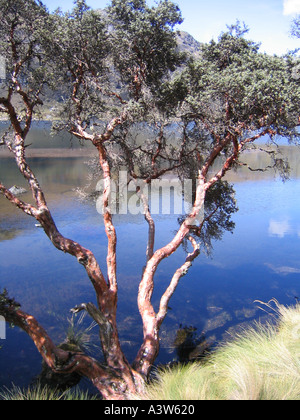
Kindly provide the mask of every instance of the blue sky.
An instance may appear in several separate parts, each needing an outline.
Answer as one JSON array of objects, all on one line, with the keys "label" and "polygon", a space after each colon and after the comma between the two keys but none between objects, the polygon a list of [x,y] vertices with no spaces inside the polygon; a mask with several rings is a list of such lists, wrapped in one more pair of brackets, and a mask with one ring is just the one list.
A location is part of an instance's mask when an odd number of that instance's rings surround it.
[{"label": "blue sky", "polygon": [[[212,38],[217,39],[219,35],[222,31],[226,30],[226,26],[236,22],[237,19],[246,23],[250,30],[248,37],[253,40],[262,44],[260,50],[272,54],[283,54],[288,51],[300,47],[300,40],[290,38],[289,32],[292,20],[296,13],[300,13],[300,0],[175,0],[173,1],[180,6],[185,22],[181,25],[180,29],[188,32],[201,42],[209,42]],[[73,8],[73,0],[43,0],[50,12],[60,6],[64,11]],[[87,0],[87,4],[93,8],[104,8],[109,2],[109,0]],[[155,4],[155,0],[148,0],[149,5]]]}]

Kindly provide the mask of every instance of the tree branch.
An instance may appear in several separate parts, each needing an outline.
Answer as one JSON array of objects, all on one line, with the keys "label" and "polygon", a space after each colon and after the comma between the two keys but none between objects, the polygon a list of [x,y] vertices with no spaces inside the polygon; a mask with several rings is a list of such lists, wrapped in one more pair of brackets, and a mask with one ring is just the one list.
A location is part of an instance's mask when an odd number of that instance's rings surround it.
[{"label": "tree branch", "polygon": [[76,258],[80,264],[84,266],[91,281],[97,293],[99,304],[103,309],[107,304],[107,298],[108,288],[106,282],[99,266],[92,252],[86,249],[77,243],[64,237],[58,230],[48,207],[42,190],[33,172],[26,162],[24,141],[21,136],[16,135],[12,146],[8,147],[15,155],[17,164],[20,171],[29,184],[31,190],[36,203],[36,207],[30,205],[21,201],[11,193],[1,183],[0,191],[9,201],[27,214],[35,218],[42,226],[46,234],[57,249],[63,252],[68,253]]},{"label": "tree branch", "polygon": [[[206,189],[208,189],[221,179],[223,178],[227,171],[229,171],[232,167],[233,163],[236,162],[239,156],[239,152],[241,151],[242,145],[239,145],[237,138],[232,138],[234,139],[231,139],[233,145],[233,149],[232,153],[226,160],[219,172],[218,172],[207,182],[206,183]],[[207,170],[205,170],[205,174],[207,174]]]},{"label": "tree branch", "polygon": [[38,212],[38,210],[33,206],[20,200],[13,194],[1,183],[0,184],[0,192],[13,204],[20,209],[25,213],[30,216],[37,218]]},{"label": "tree branch", "polygon": [[192,211],[182,224],[172,241],[165,246],[157,250],[147,264],[140,283],[138,295],[138,303],[139,311],[143,321],[143,327],[144,341],[133,364],[134,368],[147,378],[147,376],[158,353],[159,349],[159,327],[156,314],[151,301],[154,288],[154,277],[159,264],[166,258],[173,254],[179,247],[190,231],[191,226],[195,225],[195,221],[201,210],[204,204],[206,191],[204,180],[199,172],[198,185],[196,191],[196,197]]},{"label": "tree branch", "polygon": [[150,211],[148,199],[141,188],[138,185],[137,189],[137,193],[141,200],[143,204],[144,210],[144,215],[145,219],[147,222],[149,227],[148,236],[147,250],[146,253],[147,258],[147,262],[151,259],[154,253],[155,237],[155,223],[153,219]]},{"label": "tree branch", "polygon": [[117,296],[117,276],[116,272],[117,268],[116,263],[116,255],[117,237],[115,228],[112,221],[112,216],[109,209],[109,200],[111,192],[111,172],[109,164],[107,159],[106,150],[104,146],[99,144],[97,148],[99,153],[99,159],[101,167],[103,172],[104,184],[103,203],[104,211],[104,215],[103,215],[106,234],[108,239],[107,265],[108,277],[108,281],[110,289]]},{"label": "tree branch", "polygon": [[20,310],[20,305],[8,297],[6,291],[0,294],[0,314],[4,317],[6,321],[20,328],[30,336],[39,352],[48,366],[56,373],[61,374],[77,373],[90,379],[105,399],[124,399],[124,392],[127,390],[128,386],[120,376],[114,370],[102,366],[94,359],[81,353],[65,351],[56,346],[43,328],[34,317]]},{"label": "tree branch", "polygon": [[200,252],[200,246],[193,237],[189,236],[188,239],[191,243],[193,247],[193,252],[188,255],[184,264],[177,270],[173,276],[169,286],[166,291],[163,295],[160,301],[160,306],[159,311],[157,315],[157,322],[159,329],[167,314],[169,302],[175,291],[179,283],[180,279],[186,275],[192,265],[193,261],[199,256]]}]

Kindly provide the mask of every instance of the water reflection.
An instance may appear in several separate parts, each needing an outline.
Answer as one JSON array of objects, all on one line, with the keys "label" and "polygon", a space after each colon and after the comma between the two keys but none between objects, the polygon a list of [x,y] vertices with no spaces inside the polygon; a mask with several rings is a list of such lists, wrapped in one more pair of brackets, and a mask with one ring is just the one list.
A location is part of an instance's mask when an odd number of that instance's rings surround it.
[{"label": "water reflection", "polygon": [[173,345],[176,350],[178,361],[180,363],[186,363],[194,360],[198,360],[204,356],[207,355],[214,341],[206,338],[205,334],[201,333],[199,334],[196,327],[190,326],[184,326],[180,325],[180,328],[177,330],[175,339]]},{"label": "water reflection", "polygon": [[272,236],[276,236],[280,238],[284,238],[287,235],[293,232],[292,228],[290,224],[289,220],[286,220],[278,221],[271,219],[273,220],[270,220],[269,230],[269,235]]},{"label": "water reflection", "polygon": [[[33,150],[37,150],[41,149],[40,155],[43,154],[43,150],[47,149],[48,150],[56,151],[60,150],[63,155],[63,150],[69,150],[69,153],[73,149],[93,149],[93,146],[89,143],[82,144],[67,132],[51,132],[52,123],[48,121],[36,121],[32,123],[32,127],[26,139],[26,143],[28,147],[27,151]],[[9,125],[7,121],[0,121],[0,134],[6,130]],[[0,148],[0,150],[5,151],[5,148]]]},{"label": "water reflection", "polygon": [[[293,304],[299,293],[300,264],[299,259],[299,218],[300,162],[298,149],[286,148],[285,152],[291,160],[292,180],[284,184],[274,178],[274,174],[250,172],[244,168],[238,173],[232,173],[226,178],[234,183],[239,212],[232,217],[236,227],[233,233],[226,233],[221,242],[213,242],[213,254],[208,258],[204,255],[195,261],[188,275],[183,279],[171,302],[171,307],[161,333],[161,351],[157,363],[166,363],[181,357],[176,348],[179,331],[185,329],[187,341],[194,341],[193,354],[199,354],[206,344],[211,345],[231,333],[238,327],[265,316],[254,304],[256,299],[266,301],[276,297],[281,304]],[[0,288],[7,287],[11,295],[22,302],[23,308],[37,317],[58,344],[64,340],[69,309],[82,302],[94,301],[94,291],[82,268],[71,257],[61,254],[50,244],[43,231],[35,227],[35,221],[11,206],[4,198],[0,196]],[[80,202],[73,189],[85,186],[88,174],[85,157],[49,158],[44,157],[30,159],[30,164],[36,173],[46,193],[49,206],[62,233],[94,251],[102,267],[105,267],[106,239],[101,217],[97,212],[94,203]],[[118,231],[119,323],[121,343],[131,362],[141,342],[142,330],[136,302],[138,286],[145,260],[145,252],[147,245],[147,226],[142,215],[117,215],[114,219]],[[7,339],[0,342],[3,347],[0,351],[0,384],[9,386],[12,381],[17,385],[27,385],[33,376],[40,374],[41,359],[30,339],[16,328],[7,330]],[[157,308],[160,295],[167,285],[174,270],[186,257],[182,250],[162,263],[158,270],[153,304]],[[157,215],[157,247],[164,245],[173,235],[178,226],[176,217]],[[9,187],[16,184],[26,188],[26,184],[16,171],[13,160],[1,157],[0,162],[0,180]],[[251,151],[251,165],[262,163],[262,156]],[[30,194],[26,194],[23,199],[30,200]]]},{"label": "water reflection", "polygon": [[267,264],[265,265],[271,269],[274,273],[285,276],[291,274],[300,274],[300,268],[283,266],[277,267],[271,264]]},{"label": "water reflection", "polygon": [[13,239],[20,234],[22,234],[22,230],[12,229],[0,229],[0,242],[3,241],[8,241]]}]

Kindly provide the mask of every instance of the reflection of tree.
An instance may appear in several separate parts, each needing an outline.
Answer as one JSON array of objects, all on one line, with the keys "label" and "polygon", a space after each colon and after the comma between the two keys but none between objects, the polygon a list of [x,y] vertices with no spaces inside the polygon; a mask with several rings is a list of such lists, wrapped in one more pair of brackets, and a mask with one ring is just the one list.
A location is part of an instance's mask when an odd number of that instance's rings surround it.
[{"label": "reflection of tree", "polygon": [[186,363],[192,360],[198,359],[206,355],[210,350],[211,343],[207,341],[206,336],[203,334],[197,335],[197,328],[190,326],[182,326],[177,330],[176,337],[174,341],[174,345],[176,349],[179,363]]},{"label": "reflection of tree", "polygon": [[[218,181],[215,185],[208,190],[205,198],[204,213],[201,222],[198,226],[191,227],[191,234],[200,241],[203,250],[210,254],[212,250],[212,242],[216,240],[221,240],[225,231],[234,232],[235,224],[231,219],[232,214],[238,211],[235,198],[235,192],[232,185],[225,181]],[[180,225],[184,222],[185,216],[178,219]]]},{"label": "reflection of tree", "polygon": [[22,230],[14,229],[8,229],[10,230],[2,229],[0,227],[0,242],[14,239],[15,238],[19,235],[22,234]]}]

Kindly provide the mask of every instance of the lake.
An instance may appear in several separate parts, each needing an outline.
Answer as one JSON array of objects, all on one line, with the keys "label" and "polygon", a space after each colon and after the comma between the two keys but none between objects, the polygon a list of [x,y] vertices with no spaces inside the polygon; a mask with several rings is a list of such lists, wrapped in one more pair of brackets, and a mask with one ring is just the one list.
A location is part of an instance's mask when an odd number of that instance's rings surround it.
[{"label": "lake", "polygon": [[[221,240],[213,244],[213,254],[209,257],[203,254],[195,261],[187,276],[183,278],[170,303],[170,310],[161,331],[161,350],[157,362],[164,364],[187,357],[187,350],[194,356],[200,355],[203,349],[231,336],[233,332],[258,320],[265,321],[270,318],[255,301],[267,302],[273,298],[286,305],[293,305],[300,296],[300,262],[299,257],[300,235],[300,151],[294,147],[286,147],[285,152],[290,158],[292,169],[290,181],[284,183],[271,173],[248,172],[244,169],[240,172],[230,174],[228,178],[234,185],[239,210],[233,217],[236,226],[233,234],[227,232]],[[55,342],[60,343],[64,340],[71,316],[69,310],[82,302],[95,302],[94,290],[82,268],[75,259],[56,250],[45,235],[43,231],[35,226],[35,221],[16,209],[1,196],[0,201],[0,289],[7,288],[10,295],[22,304],[23,310],[35,316],[48,331]],[[102,221],[94,203],[81,202],[73,188],[85,187],[89,173],[86,162],[93,151],[75,145],[73,150],[65,149],[60,153],[60,140],[56,139],[51,145],[52,151],[46,159],[42,145],[34,143],[29,162],[45,191],[48,203],[60,231],[93,251],[105,272],[106,248],[106,237]],[[147,226],[142,215],[116,215],[114,219],[118,236],[118,266],[119,296],[118,317],[120,337],[127,357],[132,362],[141,343],[142,329],[136,301],[138,287],[144,265],[147,237]],[[41,358],[30,339],[19,329],[6,327],[6,340],[0,340],[0,387],[12,385],[25,386],[41,371]],[[156,275],[156,283],[153,301],[156,309],[161,294],[174,271],[185,258],[185,251],[181,250],[160,265]],[[0,152],[0,179],[6,186],[19,185],[26,188],[26,183],[16,171],[14,161]],[[156,247],[166,244],[178,227],[176,216],[155,215],[157,230]],[[91,352],[97,357],[98,351],[93,345],[98,343],[96,328],[91,331]],[[261,164],[262,155],[253,152],[247,157],[254,163]],[[88,327],[91,321],[86,317],[79,326]],[[22,198],[30,200],[30,194],[25,194]]]}]

